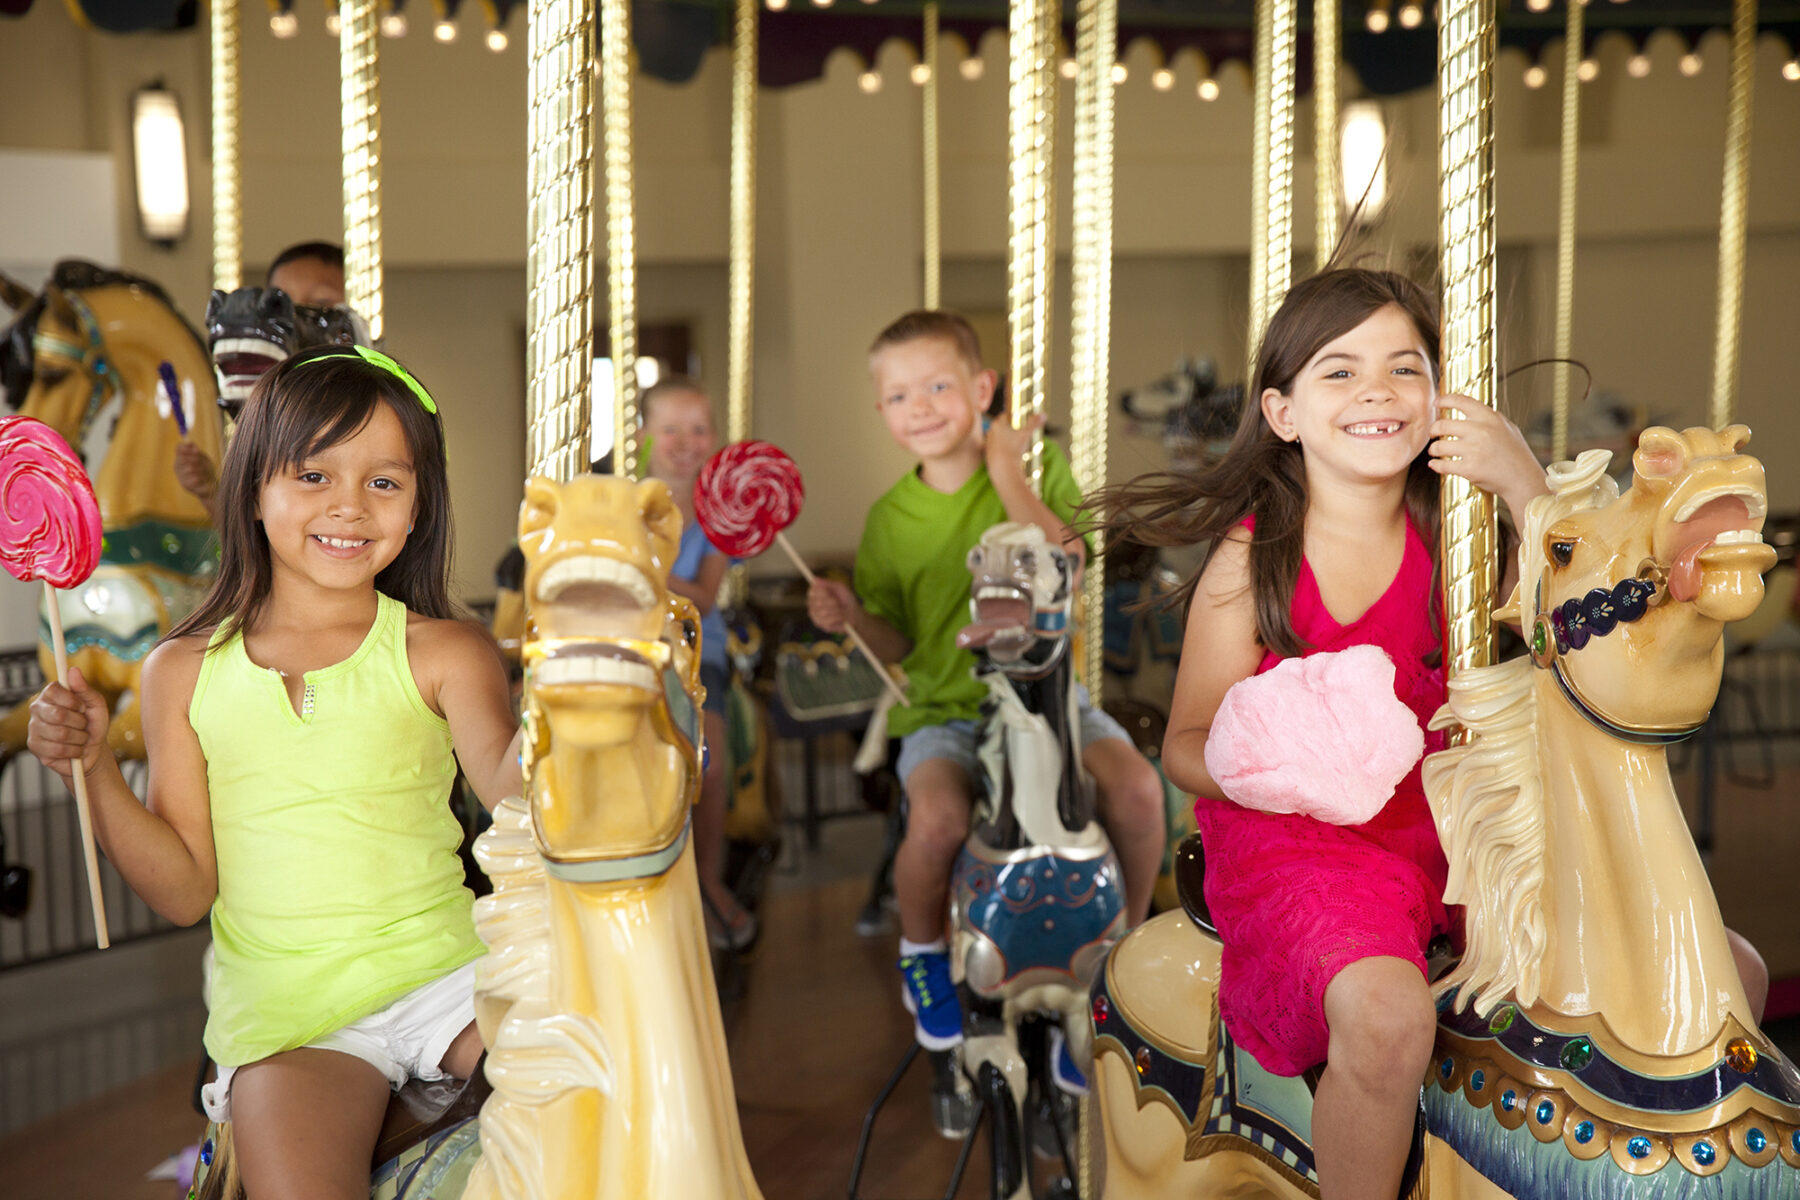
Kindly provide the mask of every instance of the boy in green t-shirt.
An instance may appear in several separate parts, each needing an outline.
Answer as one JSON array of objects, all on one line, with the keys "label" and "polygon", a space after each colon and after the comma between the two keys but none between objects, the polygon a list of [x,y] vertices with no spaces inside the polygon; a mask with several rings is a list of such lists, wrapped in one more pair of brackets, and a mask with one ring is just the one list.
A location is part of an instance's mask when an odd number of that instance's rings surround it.
[{"label": "boy in green t-shirt", "polygon": [[[903,738],[899,772],[909,800],[906,831],[893,868],[902,931],[900,967],[919,1042],[931,1049],[954,1045],[963,1037],[960,1006],[950,980],[944,930],[951,870],[969,829],[972,790],[978,773],[975,724],[985,689],[973,676],[974,657],[954,644],[968,617],[969,574],[965,558],[986,528],[1005,520],[1038,524],[1080,564],[1086,547],[1069,527],[1082,498],[1063,453],[1053,442],[1043,444],[1042,498],[1033,493],[1022,466],[1023,455],[1042,418],[1017,431],[1003,417],[984,430],[983,420],[998,380],[982,366],[976,333],[962,317],[939,310],[905,314],[876,337],[868,355],[880,413],[896,441],[920,462],[870,508],[856,560],[854,590],[823,579],[812,584],[808,611],[815,624],[832,633],[852,624],[882,659],[901,662],[908,676],[910,706],[889,713],[889,733]],[[1163,788],[1155,771],[1116,722],[1088,704],[1085,689],[1079,698],[1083,761],[1098,785],[1100,813],[1123,866],[1129,918],[1134,925],[1145,917],[1164,844]]]}]

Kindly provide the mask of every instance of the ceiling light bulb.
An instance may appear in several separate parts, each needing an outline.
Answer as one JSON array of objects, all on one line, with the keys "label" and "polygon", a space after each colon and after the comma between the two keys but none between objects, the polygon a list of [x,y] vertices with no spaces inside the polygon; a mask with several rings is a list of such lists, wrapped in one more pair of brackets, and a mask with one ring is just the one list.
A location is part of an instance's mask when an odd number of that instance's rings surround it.
[{"label": "ceiling light bulb", "polygon": [[1064,58],[1059,65],[1059,72],[1062,78],[1072,80],[1076,78],[1078,73],[1078,65],[1073,58]]},{"label": "ceiling light bulb", "polygon": [[1704,62],[1698,52],[1689,52],[1682,57],[1679,62],[1679,68],[1682,75],[1689,77],[1697,76],[1701,71]]},{"label": "ceiling light bulb", "polygon": [[1389,27],[1389,14],[1385,9],[1371,8],[1366,17],[1366,26],[1370,33],[1380,34],[1385,32]]},{"label": "ceiling light bulb", "polygon": [[1216,79],[1208,78],[1199,82],[1197,86],[1197,94],[1202,101],[1210,102],[1217,99],[1220,93],[1220,89]]},{"label": "ceiling light bulb", "polygon": [[916,85],[922,86],[929,81],[931,73],[929,66],[923,63],[919,63],[912,66],[909,73],[911,81]]},{"label": "ceiling light bulb", "polygon": [[785,10],[788,6],[788,0],[765,0],[765,4],[768,9],[772,11],[780,11]]},{"label": "ceiling light bulb", "polygon": [[1121,85],[1127,81],[1129,74],[1128,69],[1124,63],[1115,63],[1111,69],[1111,80],[1116,85]]},{"label": "ceiling light bulb", "polygon": [[1151,85],[1155,90],[1165,92],[1171,90],[1175,82],[1175,75],[1173,71],[1165,67],[1154,71],[1151,76]]},{"label": "ceiling light bulb", "polygon": [[379,22],[380,33],[385,37],[394,38],[402,37],[407,33],[408,23],[403,13],[393,12],[382,16]]},{"label": "ceiling light bulb", "polygon": [[299,30],[299,21],[297,16],[290,11],[279,11],[271,14],[269,22],[271,32],[275,37],[285,39],[295,37]]},{"label": "ceiling light bulb", "polygon": [[505,50],[508,45],[508,37],[504,30],[498,29],[491,29],[486,35],[486,45],[489,50],[497,53]]},{"label": "ceiling light bulb", "polygon": [[1399,11],[1398,16],[1399,24],[1406,29],[1415,29],[1421,24],[1423,16],[1422,9],[1416,4],[1409,3],[1402,6]]},{"label": "ceiling light bulb", "polygon": [[1785,80],[1792,82],[1800,82],[1800,58],[1795,58],[1784,64],[1782,68],[1782,75]]},{"label": "ceiling light bulb", "polygon": [[447,43],[454,42],[458,35],[458,27],[451,21],[446,19],[437,21],[434,26],[433,33],[435,40],[441,43]]},{"label": "ceiling light bulb", "polygon": [[964,59],[959,65],[959,73],[964,80],[975,81],[982,77],[984,70],[983,60],[977,57],[970,57]]},{"label": "ceiling light bulb", "polygon": [[1577,77],[1582,82],[1591,82],[1598,77],[1600,70],[1599,64],[1596,59],[1588,58],[1580,62],[1577,69]]},{"label": "ceiling light bulb", "polygon": [[859,88],[866,94],[872,94],[877,92],[881,89],[882,81],[880,74],[872,69],[859,74],[857,82]]},{"label": "ceiling light bulb", "polygon": [[1523,81],[1526,87],[1533,90],[1541,88],[1546,81],[1547,73],[1544,67],[1539,64],[1532,64],[1523,72]]},{"label": "ceiling light bulb", "polygon": [[1639,53],[1632,56],[1627,63],[1627,73],[1634,78],[1646,78],[1652,71],[1652,62],[1648,55],[1643,53]]},{"label": "ceiling light bulb", "polygon": [[337,37],[341,34],[342,22],[340,14],[336,12],[327,13],[324,25],[326,33],[332,37]]}]

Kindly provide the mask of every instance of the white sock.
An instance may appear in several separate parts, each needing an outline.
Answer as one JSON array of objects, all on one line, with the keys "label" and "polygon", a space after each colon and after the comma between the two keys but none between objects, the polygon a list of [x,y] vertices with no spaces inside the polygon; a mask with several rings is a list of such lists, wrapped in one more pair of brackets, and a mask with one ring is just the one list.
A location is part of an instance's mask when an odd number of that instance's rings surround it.
[{"label": "white sock", "polygon": [[900,940],[900,957],[904,958],[927,953],[944,953],[947,949],[946,938],[940,937],[928,943],[913,942],[903,937]]}]

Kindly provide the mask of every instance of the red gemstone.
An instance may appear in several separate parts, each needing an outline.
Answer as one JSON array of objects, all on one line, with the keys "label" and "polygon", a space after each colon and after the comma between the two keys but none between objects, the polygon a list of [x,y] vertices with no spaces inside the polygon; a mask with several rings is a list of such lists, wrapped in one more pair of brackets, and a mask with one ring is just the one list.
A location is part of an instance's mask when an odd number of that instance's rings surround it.
[{"label": "red gemstone", "polygon": [[1097,1024],[1105,1022],[1110,1014],[1110,1007],[1107,998],[1103,995],[1098,995],[1093,998],[1092,1007],[1093,1020]]}]

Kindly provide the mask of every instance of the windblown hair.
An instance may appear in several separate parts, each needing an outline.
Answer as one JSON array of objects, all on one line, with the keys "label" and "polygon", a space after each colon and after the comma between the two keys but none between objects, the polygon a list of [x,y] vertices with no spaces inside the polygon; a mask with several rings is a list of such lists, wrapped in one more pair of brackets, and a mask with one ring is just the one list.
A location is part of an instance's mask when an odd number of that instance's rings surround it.
[{"label": "windblown hair", "polygon": [[412,458],[417,500],[414,527],[399,555],[376,576],[375,587],[423,616],[448,619],[457,615],[448,588],[452,526],[442,424],[402,381],[376,365],[345,354],[344,347],[326,346],[299,351],[263,375],[246,403],[222,467],[216,505],[221,557],[218,579],[199,607],[168,634],[168,639],[219,628],[229,636],[253,624],[268,602],[273,580],[269,543],[258,516],[262,486],[281,472],[299,468],[309,456],[355,435],[371,418],[377,405],[386,404],[398,417]]},{"label": "windblown hair", "polygon": [[[1533,664],[1524,656],[1502,664],[1465,670],[1449,683],[1448,702],[1433,719],[1433,729],[1459,724],[1471,734],[1470,741],[1425,758],[1423,782],[1450,868],[1444,899],[1466,905],[1466,950],[1458,966],[1434,985],[1440,994],[1458,990],[1457,1008],[1471,1004],[1484,1016],[1509,994],[1526,1006],[1537,1000],[1547,933],[1542,901],[1546,833],[1544,792],[1536,739],[1538,717]],[[1520,578],[1514,602],[1528,628],[1534,614],[1526,598],[1545,569],[1544,537],[1551,525],[1572,512],[1603,506],[1617,497],[1617,485],[1604,473],[1610,453],[1594,449],[1550,469],[1551,493],[1528,504],[1519,551]]]},{"label": "windblown hair", "polygon": [[892,322],[879,333],[869,347],[868,352],[871,356],[886,348],[928,338],[948,340],[969,369],[978,372],[983,369],[979,338],[971,324],[962,316],[949,310],[913,310]]},{"label": "windblown hair", "polygon": [[[1294,285],[1273,317],[1261,342],[1253,379],[1235,435],[1224,453],[1195,473],[1154,472],[1095,494],[1086,507],[1102,515],[1093,524],[1110,542],[1127,541],[1160,548],[1209,543],[1202,565],[1169,600],[1190,603],[1197,581],[1226,535],[1248,516],[1256,519],[1248,559],[1259,641],[1267,649],[1287,657],[1303,653],[1306,647],[1293,628],[1290,609],[1302,562],[1308,494],[1301,447],[1277,436],[1263,415],[1260,397],[1268,388],[1287,395],[1303,368],[1329,344],[1390,304],[1405,311],[1423,341],[1435,379],[1439,368],[1439,325],[1436,304],[1422,287],[1397,272],[1343,267],[1322,272]],[[1440,480],[1423,451],[1408,468],[1404,502],[1413,524],[1436,559]]]}]

